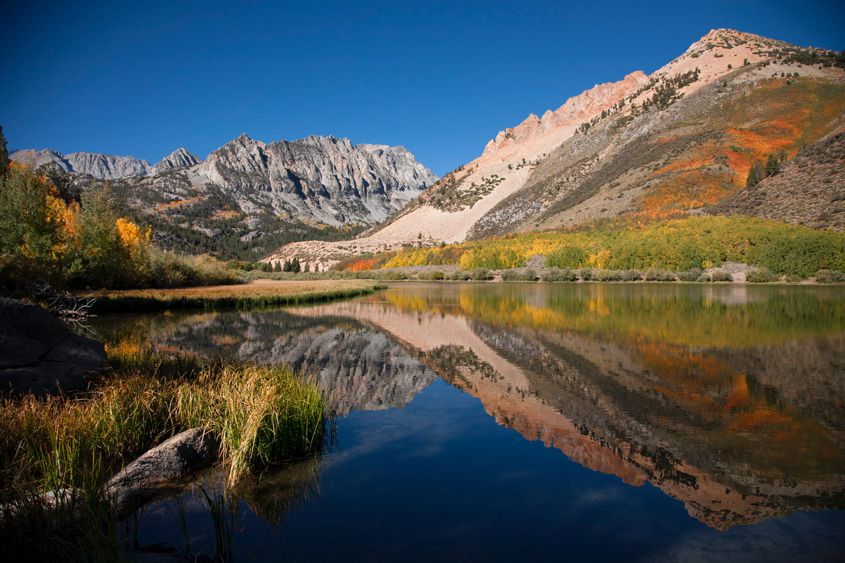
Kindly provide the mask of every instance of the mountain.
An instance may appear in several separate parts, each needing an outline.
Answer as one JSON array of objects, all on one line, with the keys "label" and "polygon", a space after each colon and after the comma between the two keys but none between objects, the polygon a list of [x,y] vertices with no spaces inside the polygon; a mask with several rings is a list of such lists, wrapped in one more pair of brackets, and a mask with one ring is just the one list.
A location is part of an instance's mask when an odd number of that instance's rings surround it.
[{"label": "mountain", "polygon": [[21,150],[12,154],[12,159],[35,167],[51,165],[66,173],[84,190],[108,180],[112,193],[126,204],[140,222],[152,225],[157,242],[165,246],[191,252],[213,251],[226,257],[257,258],[285,242],[307,238],[326,238],[347,236],[356,229],[377,224],[396,212],[437,181],[437,177],[403,147],[371,144],[352,145],[348,139],[314,136],[294,141],[278,141],[267,144],[243,134],[201,159],[181,147],[153,166],[140,159],[92,153],[74,153],[65,156],[53,150]]},{"label": "mountain", "polygon": [[158,162],[153,168],[152,172],[156,174],[171,170],[185,168],[189,168],[201,162],[199,158],[182,147],[180,147]]},{"label": "mountain", "polygon": [[[381,226],[352,241],[291,243],[267,258],[270,262],[295,257],[324,269],[353,254],[391,250],[405,246],[456,242],[520,232],[573,227],[611,220],[639,222],[711,211],[714,205],[742,191],[751,166],[781,152],[788,158],[837,130],[845,123],[845,59],[841,54],[814,48],[804,48],[738,31],[714,29],[690,46],[681,56],[652,73],[633,72],[618,82],[598,85],[566,101],[558,110],[528,116],[520,125],[500,131],[477,158],[455,170]],[[770,216],[786,218],[778,209],[769,209]],[[800,195],[802,201],[814,199],[808,190]]]},{"label": "mountain", "polygon": [[129,177],[142,176],[150,173],[152,168],[147,161],[127,156],[116,156],[97,153],[83,152],[72,153],[64,156],[57,152],[49,149],[35,150],[26,149],[14,152],[11,156],[12,160],[36,167],[44,165],[55,165],[64,172],[81,175],[87,175],[100,180],[111,180]]}]

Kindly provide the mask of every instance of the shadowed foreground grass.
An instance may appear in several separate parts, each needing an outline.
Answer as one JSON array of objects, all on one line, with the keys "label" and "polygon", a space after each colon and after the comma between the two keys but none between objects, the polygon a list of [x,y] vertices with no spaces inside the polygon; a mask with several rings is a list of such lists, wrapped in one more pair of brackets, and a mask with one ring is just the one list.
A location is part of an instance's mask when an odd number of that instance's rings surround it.
[{"label": "shadowed foreground grass", "polygon": [[297,281],[258,280],[250,284],[172,289],[129,290],[89,293],[85,296],[98,298],[93,308],[96,312],[117,312],[196,308],[201,309],[251,309],[274,306],[282,306],[317,303],[369,294],[385,287],[376,283],[356,280],[319,280]]},{"label": "shadowed foreground grass", "polygon": [[3,399],[0,412],[0,539],[11,553],[27,554],[25,558],[112,560],[121,553],[115,519],[102,487],[111,476],[142,453],[187,428],[204,427],[219,437],[221,461],[230,486],[262,467],[321,452],[328,429],[324,400],[316,386],[286,368],[251,365],[202,365],[190,358],[161,356],[150,349],[108,347],[111,369],[94,391],[71,397]]}]

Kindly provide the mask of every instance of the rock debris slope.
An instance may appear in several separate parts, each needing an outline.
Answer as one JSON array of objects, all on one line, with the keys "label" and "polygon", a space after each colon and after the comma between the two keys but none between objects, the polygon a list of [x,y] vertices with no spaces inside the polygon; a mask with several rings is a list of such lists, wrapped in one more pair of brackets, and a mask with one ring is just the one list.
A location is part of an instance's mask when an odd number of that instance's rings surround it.
[{"label": "rock debris slope", "polygon": [[[702,212],[743,189],[751,165],[781,151],[788,157],[837,130],[845,114],[845,64],[840,53],[796,46],[736,30],[711,30],[676,59],[649,75],[637,70],[620,81],[595,86],[538,117],[532,114],[517,126],[499,132],[478,158],[451,172],[380,227],[353,240],[334,242],[299,242],[286,245],[266,259],[272,262],[293,258],[326,268],[352,255],[396,249],[408,245],[432,245],[542,229],[579,226],[602,220],[626,219],[638,222]],[[780,218],[776,209],[769,214]]]}]

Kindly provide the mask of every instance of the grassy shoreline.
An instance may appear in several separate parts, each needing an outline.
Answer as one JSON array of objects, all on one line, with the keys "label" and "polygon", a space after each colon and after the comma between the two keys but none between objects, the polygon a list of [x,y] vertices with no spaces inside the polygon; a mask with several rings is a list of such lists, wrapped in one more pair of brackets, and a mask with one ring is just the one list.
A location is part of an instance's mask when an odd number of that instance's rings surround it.
[{"label": "grassy shoreline", "polygon": [[244,309],[308,304],[367,295],[386,287],[374,281],[360,280],[309,280],[305,281],[257,280],[249,284],[184,288],[105,291],[85,293],[81,296],[97,298],[92,310],[99,313],[108,312],[127,312],[178,309],[203,309],[207,310]]},{"label": "grassy shoreline", "polygon": [[34,397],[0,398],[0,537],[8,553],[17,554],[28,560],[119,560],[126,556],[112,499],[104,486],[110,477],[144,452],[184,430],[201,427],[214,434],[220,444],[219,459],[228,490],[235,490],[239,482],[263,468],[321,454],[331,431],[325,400],[312,381],[284,366],[245,364],[203,364],[188,356],[162,355],[148,346],[106,346],[110,365],[92,391],[39,399]]}]

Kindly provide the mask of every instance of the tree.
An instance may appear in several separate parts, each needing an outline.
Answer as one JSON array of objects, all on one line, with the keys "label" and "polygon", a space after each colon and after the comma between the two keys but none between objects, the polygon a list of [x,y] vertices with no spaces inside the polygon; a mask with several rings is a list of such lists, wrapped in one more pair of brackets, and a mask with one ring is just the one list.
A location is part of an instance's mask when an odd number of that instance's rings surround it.
[{"label": "tree", "polygon": [[765,177],[777,175],[780,171],[780,160],[776,154],[770,154],[767,160],[765,167]]},{"label": "tree", "polygon": [[72,202],[81,203],[81,188],[74,184],[72,177],[56,163],[50,163],[38,167],[36,171],[44,175],[47,179],[56,189],[63,201],[68,204]]},{"label": "tree", "polygon": [[294,273],[299,273],[301,270],[301,265],[298,259],[299,258],[294,258],[291,262],[291,269],[290,271]]},{"label": "tree", "polygon": [[748,174],[746,182],[746,187],[750,188],[758,184],[762,177],[762,173],[761,168],[759,162],[755,162],[751,167]]},{"label": "tree", "polygon": [[9,166],[9,157],[7,147],[6,140],[3,134],[2,126],[0,126],[0,177],[5,176],[8,170]]}]

